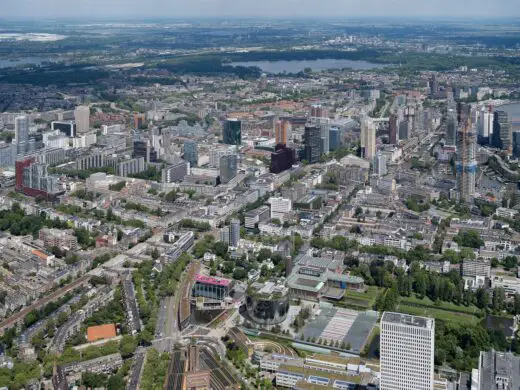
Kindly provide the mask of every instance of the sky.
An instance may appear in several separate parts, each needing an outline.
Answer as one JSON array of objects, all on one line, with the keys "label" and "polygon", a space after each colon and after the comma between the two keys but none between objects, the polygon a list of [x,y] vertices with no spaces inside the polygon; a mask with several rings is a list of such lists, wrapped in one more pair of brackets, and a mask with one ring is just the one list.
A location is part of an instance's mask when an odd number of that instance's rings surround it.
[{"label": "sky", "polygon": [[416,16],[438,18],[463,18],[468,19],[481,18],[520,17],[520,0],[0,0],[0,19],[13,19],[83,18],[131,18],[138,17],[149,18],[154,17],[171,18],[194,17],[369,17],[412,17]]}]

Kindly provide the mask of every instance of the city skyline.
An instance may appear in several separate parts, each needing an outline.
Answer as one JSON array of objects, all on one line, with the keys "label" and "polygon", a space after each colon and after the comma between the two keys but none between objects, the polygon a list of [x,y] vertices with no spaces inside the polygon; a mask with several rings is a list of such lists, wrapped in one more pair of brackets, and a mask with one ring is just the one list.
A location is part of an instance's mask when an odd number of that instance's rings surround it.
[{"label": "city skyline", "polygon": [[287,18],[310,17],[345,17],[349,18],[362,17],[400,17],[404,18],[411,17],[448,18],[461,17],[465,19],[502,17],[511,18],[520,17],[516,1],[510,0],[500,0],[496,2],[487,2],[475,0],[470,3],[454,2],[447,0],[436,0],[418,5],[414,0],[397,0],[389,1],[379,0],[355,1],[327,0],[318,7],[309,0],[284,0],[280,1],[268,0],[259,6],[253,1],[224,0],[197,0],[187,3],[181,0],[153,0],[149,2],[114,0],[104,1],[98,0],[70,2],[62,0],[55,0],[45,3],[38,0],[7,0],[4,5],[3,19],[14,19],[78,18],[80,14],[82,18],[120,18],[135,17],[144,18],[157,17],[166,18],[199,17],[283,17]]}]

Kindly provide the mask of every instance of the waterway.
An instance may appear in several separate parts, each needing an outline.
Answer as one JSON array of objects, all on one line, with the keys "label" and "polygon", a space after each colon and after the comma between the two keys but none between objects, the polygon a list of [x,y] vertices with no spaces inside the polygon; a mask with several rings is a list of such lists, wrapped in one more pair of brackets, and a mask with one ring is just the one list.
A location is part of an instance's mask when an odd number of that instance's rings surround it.
[{"label": "waterway", "polygon": [[365,61],[359,61],[343,59],[319,59],[315,60],[298,60],[288,61],[284,60],[274,61],[257,61],[233,62],[227,65],[235,66],[258,67],[264,72],[273,74],[284,73],[297,73],[307,68],[311,68],[314,71],[321,71],[331,69],[335,69],[350,68],[356,70],[367,70],[384,68],[389,65],[383,64],[378,64]]}]

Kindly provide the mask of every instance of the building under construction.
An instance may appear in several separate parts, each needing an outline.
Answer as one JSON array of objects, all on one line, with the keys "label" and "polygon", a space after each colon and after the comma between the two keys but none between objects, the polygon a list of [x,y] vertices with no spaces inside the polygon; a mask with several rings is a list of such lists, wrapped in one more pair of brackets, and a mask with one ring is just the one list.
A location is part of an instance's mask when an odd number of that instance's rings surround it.
[{"label": "building under construction", "polygon": [[457,143],[457,155],[456,164],[457,188],[459,200],[463,201],[467,201],[473,198],[475,194],[477,164],[476,155],[477,135],[476,128],[471,121],[471,117],[464,108],[462,114],[459,114],[459,126],[456,139]]}]

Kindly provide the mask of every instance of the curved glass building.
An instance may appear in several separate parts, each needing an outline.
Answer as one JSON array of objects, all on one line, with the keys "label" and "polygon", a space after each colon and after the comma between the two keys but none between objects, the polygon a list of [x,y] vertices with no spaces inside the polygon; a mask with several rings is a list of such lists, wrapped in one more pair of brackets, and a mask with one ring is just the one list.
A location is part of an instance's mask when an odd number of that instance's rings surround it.
[{"label": "curved glass building", "polygon": [[282,284],[278,284],[274,282],[268,282],[264,284],[260,283],[254,283],[247,288],[246,307],[248,315],[253,322],[263,325],[273,325],[281,323],[286,319],[289,308],[289,304],[288,289]]}]

